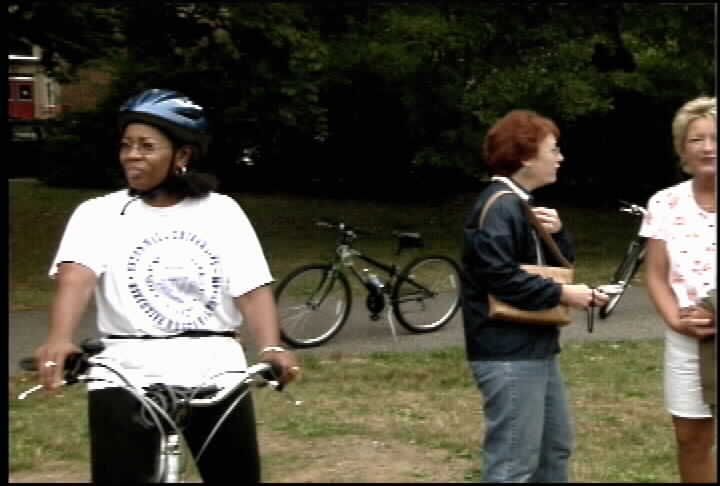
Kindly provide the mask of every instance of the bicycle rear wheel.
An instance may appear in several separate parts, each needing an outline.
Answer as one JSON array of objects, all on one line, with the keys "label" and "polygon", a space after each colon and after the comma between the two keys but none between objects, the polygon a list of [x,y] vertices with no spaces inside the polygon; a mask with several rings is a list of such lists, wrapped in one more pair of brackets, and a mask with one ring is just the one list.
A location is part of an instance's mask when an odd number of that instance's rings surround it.
[{"label": "bicycle rear wheel", "polygon": [[627,254],[617,271],[611,283],[621,285],[622,289],[620,293],[610,296],[608,302],[599,309],[598,314],[601,319],[607,318],[616,308],[638,270],[641,263],[641,254],[644,249],[642,245],[636,244]]},{"label": "bicycle rear wheel", "polygon": [[418,258],[410,263],[400,274],[392,292],[392,305],[394,313],[400,324],[410,331],[418,333],[435,331],[448,323],[457,311],[460,305],[460,271],[458,266],[452,259],[442,256],[428,256]]},{"label": "bicycle rear wheel", "polygon": [[351,305],[351,293],[350,286],[345,275],[333,269],[331,265],[316,264],[303,266],[295,270],[279,283],[275,291],[275,297],[279,314],[281,336],[284,342],[297,348],[318,346],[327,341],[340,331],[348,317]]}]

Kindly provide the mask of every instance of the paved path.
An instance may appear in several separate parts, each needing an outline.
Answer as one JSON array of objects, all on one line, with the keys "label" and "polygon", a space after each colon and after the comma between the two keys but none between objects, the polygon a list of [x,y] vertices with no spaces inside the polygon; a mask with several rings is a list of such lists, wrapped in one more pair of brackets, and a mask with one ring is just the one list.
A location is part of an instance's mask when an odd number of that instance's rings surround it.
[{"label": "paved path", "polygon": [[[310,353],[364,353],[376,351],[409,351],[439,348],[463,344],[462,325],[459,312],[450,323],[440,330],[429,334],[411,334],[396,323],[397,341],[394,341],[387,319],[383,316],[379,321],[369,321],[367,310],[356,301],[349,320],[341,331],[327,343],[320,347],[298,350],[299,355]],[[611,340],[615,341],[663,337],[664,325],[657,315],[643,287],[630,287],[612,315],[606,321],[595,317],[595,331],[591,334],[586,331],[586,312],[575,311],[575,322],[563,329],[560,341]],[[47,325],[47,313],[43,311],[30,311],[9,314],[9,376],[18,371],[17,363],[21,357],[29,356],[35,347],[44,341]],[[86,312],[76,336],[78,340],[95,335],[95,311]],[[253,346],[249,344],[248,350],[252,360]]]}]

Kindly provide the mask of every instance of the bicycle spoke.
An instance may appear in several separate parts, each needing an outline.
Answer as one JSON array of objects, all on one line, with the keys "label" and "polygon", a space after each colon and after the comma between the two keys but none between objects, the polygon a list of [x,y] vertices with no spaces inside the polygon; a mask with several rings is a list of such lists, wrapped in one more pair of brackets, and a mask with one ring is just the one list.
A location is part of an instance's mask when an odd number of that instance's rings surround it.
[{"label": "bicycle spoke", "polygon": [[277,287],[276,296],[283,339],[290,344],[298,347],[313,346],[321,344],[337,333],[346,320],[350,304],[350,292],[348,283],[343,275],[335,272],[329,265],[309,265],[293,272]]},{"label": "bicycle spoke", "polygon": [[393,305],[397,317],[402,325],[414,332],[423,332],[430,331],[440,328],[450,320],[459,307],[459,299],[460,293],[457,267],[451,260],[445,257],[429,257],[418,260],[409,266],[407,271],[398,280],[394,293]]}]

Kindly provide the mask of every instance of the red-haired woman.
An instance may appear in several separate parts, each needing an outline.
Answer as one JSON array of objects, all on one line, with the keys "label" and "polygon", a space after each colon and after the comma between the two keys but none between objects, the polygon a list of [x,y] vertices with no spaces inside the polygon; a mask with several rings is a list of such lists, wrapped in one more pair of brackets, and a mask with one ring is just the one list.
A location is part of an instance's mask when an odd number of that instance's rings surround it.
[{"label": "red-haired woman", "polygon": [[[519,265],[537,263],[539,257],[549,265],[559,265],[545,246],[528,220],[524,202],[533,205],[532,190],[555,182],[557,171],[563,158],[557,144],[559,130],[554,122],[531,111],[515,110],[498,120],[487,133],[484,143],[484,155],[492,180],[481,192],[465,223],[463,256],[463,305],[466,352],[473,375],[484,398],[485,436],[483,448],[483,482],[568,482],[568,462],[573,446],[573,430],[564,386],[557,360],[559,350],[559,327],[554,325],[522,324],[490,318],[488,314],[488,294],[521,309],[532,310],[549,309],[561,303],[580,309],[605,303],[608,297],[583,284],[563,285],[525,271]],[[555,209],[534,206],[533,211],[569,261],[574,261],[574,250],[571,241]],[[496,192],[509,190],[516,194],[501,197],[492,204],[479,228],[478,219],[485,202]]]}]

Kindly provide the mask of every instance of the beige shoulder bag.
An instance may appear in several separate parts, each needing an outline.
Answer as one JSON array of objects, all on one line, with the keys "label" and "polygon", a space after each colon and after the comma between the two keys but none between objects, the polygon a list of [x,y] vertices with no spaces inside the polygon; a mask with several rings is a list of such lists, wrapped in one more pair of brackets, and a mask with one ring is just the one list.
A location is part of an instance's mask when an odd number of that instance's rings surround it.
[{"label": "beige shoulder bag", "polygon": [[[518,309],[496,298],[492,295],[488,295],[489,305],[489,318],[527,324],[552,325],[564,326],[572,322],[569,306],[560,304],[550,309],[534,311]],[[539,275],[561,284],[568,284],[573,282],[574,276],[574,267],[562,254],[557,245],[538,220],[527,203],[523,200],[529,220],[563,266],[559,267],[543,265],[540,253],[541,249],[538,241],[538,265],[523,264],[519,267],[529,273]],[[491,205],[500,197],[506,194],[515,194],[511,191],[499,191],[491,196],[483,207],[479,219],[478,228],[480,228]]]}]

